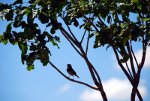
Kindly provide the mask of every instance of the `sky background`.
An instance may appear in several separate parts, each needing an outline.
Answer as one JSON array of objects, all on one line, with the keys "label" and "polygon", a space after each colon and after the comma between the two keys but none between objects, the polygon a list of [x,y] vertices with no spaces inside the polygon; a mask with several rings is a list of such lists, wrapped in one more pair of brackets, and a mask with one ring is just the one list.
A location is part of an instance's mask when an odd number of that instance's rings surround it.
[{"label": "sky background", "polygon": [[[35,69],[32,71],[27,71],[26,66],[22,64],[20,56],[21,52],[18,46],[13,46],[9,44],[5,45],[0,43],[0,101],[102,101],[99,93],[85,86],[71,82],[62,77],[58,72],[49,65],[45,67],[38,61],[35,62]],[[98,71],[101,77],[106,93],[108,96],[109,101],[129,101],[130,97],[131,88],[130,84],[123,73],[118,66],[114,55],[111,48],[107,50],[104,48],[93,49],[90,45],[89,54],[89,58]],[[49,59],[64,72],[63,73],[69,76],[66,71],[66,66],[69,62],[73,67],[77,73],[80,77],[79,80],[84,81],[92,85],[94,84],[91,79],[85,63],[83,59],[79,56],[65,39],[63,36],[59,45],[61,49],[57,49],[57,47],[51,47],[52,57]],[[150,74],[149,76],[150,70],[150,48],[148,48],[147,61],[146,59],[145,65],[142,71],[141,80],[139,87],[140,92],[143,96],[144,101],[149,101],[150,97]],[[141,56],[141,49],[140,51],[141,45],[136,43],[134,47],[136,50],[136,55],[140,60]],[[0,35],[4,31],[7,24],[7,22],[0,20]],[[7,3],[11,1],[7,0],[0,0],[0,2],[5,2]],[[74,32],[80,34],[76,29]],[[130,17],[134,19],[136,17],[132,16]],[[78,79],[77,77],[73,79]]]}]

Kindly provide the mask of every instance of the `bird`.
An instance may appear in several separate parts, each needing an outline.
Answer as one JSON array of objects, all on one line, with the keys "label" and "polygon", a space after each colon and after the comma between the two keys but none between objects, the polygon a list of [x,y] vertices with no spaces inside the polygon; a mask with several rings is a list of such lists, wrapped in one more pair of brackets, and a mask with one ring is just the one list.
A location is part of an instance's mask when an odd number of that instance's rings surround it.
[{"label": "bird", "polygon": [[70,76],[75,76],[79,78],[79,77],[74,70],[71,65],[72,64],[67,64],[67,71]]}]

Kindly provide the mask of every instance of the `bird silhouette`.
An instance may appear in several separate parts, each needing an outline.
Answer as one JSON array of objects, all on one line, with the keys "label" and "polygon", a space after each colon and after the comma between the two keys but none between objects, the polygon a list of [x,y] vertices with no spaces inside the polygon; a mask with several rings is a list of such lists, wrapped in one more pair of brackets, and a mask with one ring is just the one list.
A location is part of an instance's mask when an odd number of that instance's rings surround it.
[{"label": "bird silhouette", "polygon": [[72,64],[67,64],[67,71],[69,75],[78,77],[79,79],[79,77],[73,69],[71,65]]}]

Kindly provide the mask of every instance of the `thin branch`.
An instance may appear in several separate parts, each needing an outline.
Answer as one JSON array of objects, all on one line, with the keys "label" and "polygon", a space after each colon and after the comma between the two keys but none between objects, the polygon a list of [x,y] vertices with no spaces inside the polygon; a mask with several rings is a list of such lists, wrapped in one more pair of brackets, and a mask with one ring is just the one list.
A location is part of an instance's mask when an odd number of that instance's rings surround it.
[{"label": "thin branch", "polygon": [[133,78],[132,74],[127,63],[126,64],[127,69],[129,73],[129,74],[133,80]]},{"label": "thin branch", "polygon": [[76,42],[77,41],[78,41],[74,34],[73,33],[71,29],[68,24],[66,24],[64,19],[65,18],[61,17],[64,21],[64,22],[66,25],[70,33]]},{"label": "thin branch", "polygon": [[146,54],[147,46],[144,44],[144,36],[142,42],[143,42],[142,46],[143,46],[142,58],[141,63],[139,65],[139,69],[142,69],[145,62]]},{"label": "thin branch", "polygon": [[69,39],[65,32],[64,32],[60,30],[64,36],[69,42],[71,45],[81,57],[83,57],[79,50],[77,49],[71,40],[72,39]]},{"label": "thin branch", "polygon": [[85,30],[81,40],[80,43],[82,44],[83,41],[86,33],[86,30]]},{"label": "thin branch", "polygon": [[97,32],[99,32],[99,30],[98,29],[90,19],[83,15],[84,18],[94,27]]},{"label": "thin branch", "polygon": [[70,26],[66,24],[69,31],[73,38],[77,41],[78,41],[74,34],[73,33],[70,27],[68,27]]},{"label": "thin branch", "polygon": [[98,15],[99,22],[100,21],[106,28],[107,26],[102,20]]},{"label": "thin branch", "polygon": [[[112,46],[113,50],[116,56],[118,63],[125,74],[132,85],[133,87],[134,85],[133,80],[125,69],[121,62],[120,61],[119,56],[113,45]],[[136,88],[137,95],[140,100],[141,101],[143,101],[143,99],[138,89]]]},{"label": "thin branch", "polygon": [[90,34],[90,32],[89,30],[87,41],[86,48],[85,52],[87,56],[87,54],[89,46],[89,42],[90,36],[89,38]]},{"label": "thin branch", "polygon": [[96,69],[94,67],[91,69],[93,69],[95,73],[100,84],[102,84],[101,81],[100,77]]},{"label": "thin branch", "polygon": [[59,72],[62,76],[71,81],[76,83],[84,85],[91,88],[95,90],[97,90],[99,89],[88,84],[81,81],[76,80],[72,79],[67,76],[60,70],[50,61],[49,60],[49,64],[56,70],[58,71],[56,72]]},{"label": "thin branch", "polygon": [[113,45],[112,47],[114,52],[117,59],[119,65],[129,80],[130,81],[132,82],[132,79],[128,73],[125,68],[122,64],[119,58],[119,56],[115,48],[114,47]]},{"label": "thin branch", "polygon": [[75,40],[74,39],[71,35],[70,37],[70,34],[61,26],[59,26],[60,31],[64,33],[76,46],[79,46],[79,42]]},{"label": "thin branch", "polygon": [[131,51],[131,47],[130,49],[129,41],[127,44],[127,48],[129,55],[130,61],[131,69],[133,73],[134,78],[136,76],[135,65],[134,67],[133,57]]},{"label": "thin branch", "polygon": [[131,52],[135,61],[135,62],[137,66],[138,69],[138,64],[137,59],[135,55],[131,44]]}]

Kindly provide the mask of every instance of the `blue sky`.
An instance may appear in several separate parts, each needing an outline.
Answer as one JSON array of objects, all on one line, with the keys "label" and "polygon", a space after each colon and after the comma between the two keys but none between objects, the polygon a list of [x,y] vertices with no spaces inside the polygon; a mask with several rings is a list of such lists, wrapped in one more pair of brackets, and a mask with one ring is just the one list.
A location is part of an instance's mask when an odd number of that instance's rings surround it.
[{"label": "blue sky", "polygon": [[[87,87],[69,81],[64,78],[55,70],[49,65],[44,68],[38,60],[35,64],[35,69],[32,71],[27,71],[26,66],[21,63],[20,55],[20,51],[17,46],[13,46],[9,44],[6,45],[0,44],[0,68],[1,66],[0,75],[0,101],[100,101],[99,94]],[[130,95],[129,95],[131,87],[129,83],[121,70],[119,69],[111,48],[110,47],[106,52],[105,48],[92,49],[92,45],[89,50],[89,57],[92,62],[98,71],[104,84],[104,87],[108,96],[109,101],[129,101]],[[93,85],[86,65],[83,59],[79,56],[65,39],[64,37],[61,37],[60,49],[53,47],[51,48],[52,52],[52,57],[49,58],[67,75],[66,70],[66,64],[71,63],[79,76],[80,76],[79,80],[84,81],[92,85]],[[143,69],[141,77],[141,82],[139,88],[144,97],[144,101],[149,101],[150,97],[149,93],[150,91],[150,78],[149,74],[150,70],[150,55],[148,54],[144,69]],[[7,24],[5,21],[0,21],[0,35],[4,31]],[[140,58],[140,45],[135,44],[136,52],[138,58]],[[1,0],[0,2],[8,2],[8,0]],[[78,30],[74,30],[75,33],[78,33]],[[148,48],[148,53],[150,52],[150,48]],[[135,16],[130,16],[133,17]],[[74,78],[77,79],[79,78]]]}]

